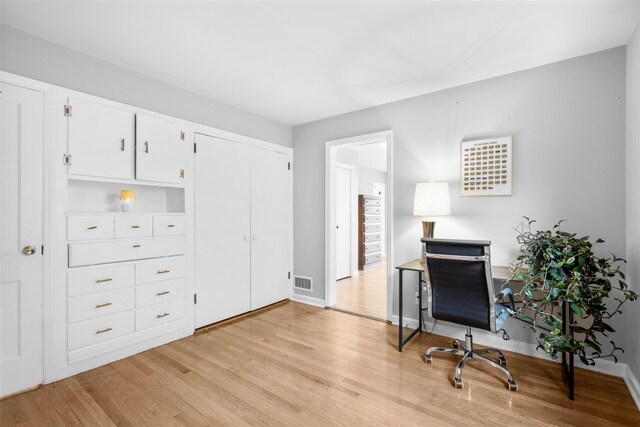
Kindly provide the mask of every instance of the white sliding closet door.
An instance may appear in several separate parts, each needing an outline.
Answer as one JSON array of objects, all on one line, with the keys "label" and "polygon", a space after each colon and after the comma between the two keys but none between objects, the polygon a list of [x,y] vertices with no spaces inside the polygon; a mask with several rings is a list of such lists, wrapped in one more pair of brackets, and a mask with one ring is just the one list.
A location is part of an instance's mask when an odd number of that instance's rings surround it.
[{"label": "white sliding closet door", "polygon": [[290,257],[289,218],[289,184],[288,155],[263,148],[253,147],[251,151],[251,226],[252,236],[251,259],[251,309],[254,310],[290,297],[292,289],[288,276],[288,261]]},{"label": "white sliding closet door", "polygon": [[251,287],[250,268],[251,244],[250,240],[251,212],[250,172],[251,149],[248,145],[203,135],[196,134],[197,151],[195,159],[195,273],[197,300],[195,307],[195,328],[204,326],[246,312],[250,310],[250,291]]}]

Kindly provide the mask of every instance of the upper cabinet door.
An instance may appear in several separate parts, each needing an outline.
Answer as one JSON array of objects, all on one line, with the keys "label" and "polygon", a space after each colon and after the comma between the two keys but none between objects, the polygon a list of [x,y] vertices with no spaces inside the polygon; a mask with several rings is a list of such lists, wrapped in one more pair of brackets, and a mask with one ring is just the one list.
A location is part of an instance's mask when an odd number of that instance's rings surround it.
[{"label": "upper cabinet door", "polygon": [[136,119],[136,179],[140,180],[171,183],[183,183],[186,160],[187,146],[191,144],[186,144],[187,136],[184,128],[174,123],[156,118],[137,114]]},{"label": "upper cabinet door", "polygon": [[71,108],[71,114],[68,119],[68,153],[71,157],[68,167],[68,174],[111,178],[132,179],[134,174],[134,155],[135,117],[133,113],[79,99],[69,98],[69,104]]}]

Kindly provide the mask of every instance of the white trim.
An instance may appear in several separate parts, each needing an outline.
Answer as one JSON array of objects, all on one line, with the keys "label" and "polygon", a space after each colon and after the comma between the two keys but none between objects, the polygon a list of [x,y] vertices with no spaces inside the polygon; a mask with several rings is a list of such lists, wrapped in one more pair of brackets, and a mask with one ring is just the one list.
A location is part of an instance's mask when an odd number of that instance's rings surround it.
[{"label": "white trim", "polygon": [[640,410],[640,385],[637,379],[631,370],[628,365],[624,365],[624,375],[623,377],[629,391],[639,410]]},{"label": "white trim", "polygon": [[337,148],[372,143],[386,142],[387,146],[386,220],[387,252],[387,320],[392,320],[393,300],[393,187],[393,130],[388,130],[379,132],[328,141],[325,144],[325,305],[330,306],[335,305],[335,258],[333,254],[335,246],[336,236],[335,230],[336,221],[333,196],[336,186],[335,176],[332,172],[337,162]]},{"label": "white trim", "polygon": [[290,299],[292,301],[302,303],[304,304],[322,308],[325,308],[325,301],[321,299],[308,296],[299,294],[293,294]]}]

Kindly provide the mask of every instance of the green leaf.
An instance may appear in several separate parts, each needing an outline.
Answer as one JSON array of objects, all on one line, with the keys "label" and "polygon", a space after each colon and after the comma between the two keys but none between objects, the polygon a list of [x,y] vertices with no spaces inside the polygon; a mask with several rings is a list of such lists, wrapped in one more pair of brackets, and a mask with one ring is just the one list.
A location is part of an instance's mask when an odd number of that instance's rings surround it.
[{"label": "green leaf", "polygon": [[584,312],[583,314],[583,310],[578,304],[574,303],[571,303],[570,305],[571,311],[572,311],[576,314],[582,318],[583,318]]}]

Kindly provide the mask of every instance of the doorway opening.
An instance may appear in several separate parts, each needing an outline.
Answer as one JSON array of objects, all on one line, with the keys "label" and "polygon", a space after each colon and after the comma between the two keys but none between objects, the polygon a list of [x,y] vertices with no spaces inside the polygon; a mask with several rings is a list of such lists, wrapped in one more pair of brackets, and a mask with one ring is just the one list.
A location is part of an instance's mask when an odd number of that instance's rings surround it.
[{"label": "doorway opening", "polygon": [[392,182],[392,130],[327,142],[326,151],[326,225],[325,229],[326,259],[325,305],[333,309],[383,321],[391,320],[392,288],[391,234],[392,224],[391,196]]}]

